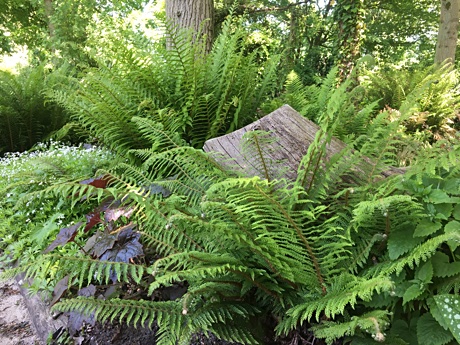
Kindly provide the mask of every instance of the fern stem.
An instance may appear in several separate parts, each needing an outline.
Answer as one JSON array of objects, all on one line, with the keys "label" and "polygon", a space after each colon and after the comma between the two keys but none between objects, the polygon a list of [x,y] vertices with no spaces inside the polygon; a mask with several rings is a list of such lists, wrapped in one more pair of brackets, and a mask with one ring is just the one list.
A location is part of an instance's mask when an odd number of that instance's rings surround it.
[{"label": "fern stem", "polygon": [[253,136],[256,146],[258,154],[262,162],[264,173],[265,179],[269,182],[270,182],[270,178],[266,162],[265,161],[263,153],[261,149],[257,135],[253,135]]},{"label": "fern stem", "polygon": [[301,186],[303,187],[306,185],[307,173],[309,170],[316,151],[318,148],[318,146],[316,144],[317,141],[321,140],[321,139],[324,134],[324,132],[321,132],[318,138],[312,145],[315,144],[310,155],[307,166],[305,169],[305,174],[301,182]]},{"label": "fern stem", "polygon": [[313,185],[314,177],[315,177],[317,172],[319,168],[323,153],[325,152],[323,151],[321,151],[317,160],[315,168],[313,172],[312,177],[310,181],[309,186],[307,190],[307,193],[308,195]]},{"label": "fern stem", "polygon": [[[263,252],[250,246],[249,245],[250,250],[261,257],[265,262],[271,271],[276,275],[280,276],[282,280],[289,284],[292,287],[296,289],[298,288],[297,284],[283,277],[280,273],[274,266],[269,259],[263,253]],[[241,231],[245,233],[247,235],[254,241],[256,240],[255,239],[252,233],[251,233],[239,222],[235,216],[232,211],[223,205],[221,205],[221,209],[222,209],[228,213],[234,223],[237,224]]]}]

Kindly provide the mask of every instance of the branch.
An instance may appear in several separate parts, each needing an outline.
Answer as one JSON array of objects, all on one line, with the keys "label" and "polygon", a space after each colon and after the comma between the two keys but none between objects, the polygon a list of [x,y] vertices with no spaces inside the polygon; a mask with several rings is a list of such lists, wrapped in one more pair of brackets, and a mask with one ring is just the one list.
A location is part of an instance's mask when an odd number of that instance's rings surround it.
[{"label": "branch", "polygon": [[[312,0],[307,0],[305,1],[301,1],[297,3],[292,3],[282,7],[263,7],[265,8],[243,5],[241,5],[234,9],[233,14],[238,16],[238,15],[259,13],[264,13],[281,11],[285,11],[293,7],[297,6],[311,3]],[[225,9],[220,12],[215,14],[216,20],[215,20],[217,24],[223,22],[225,18],[229,13],[229,9]]]},{"label": "branch", "polygon": [[243,12],[250,13],[258,13],[262,12],[266,13],[267,12],[284,11],[296,6],[310,3],[312,1],[308,0],[307,1],[303,1],[296,3],[292,3],[282,7],[268,7],[262,8],[250,6],[243,5],[238,8],[243,10]]}]

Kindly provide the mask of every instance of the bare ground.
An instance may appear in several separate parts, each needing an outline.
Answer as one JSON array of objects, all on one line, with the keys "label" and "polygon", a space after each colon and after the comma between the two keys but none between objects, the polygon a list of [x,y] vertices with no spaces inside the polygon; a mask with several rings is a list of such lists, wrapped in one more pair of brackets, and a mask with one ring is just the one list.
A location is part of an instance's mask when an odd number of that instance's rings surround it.
[{"label": "bare ground", "polygon": [[0,282],[0,344],[5,345],[43,345],[36,334],[33,326],[30,322],[30,316],[25,304],[19,288],[15,280],[9,280],[4,282]]}]

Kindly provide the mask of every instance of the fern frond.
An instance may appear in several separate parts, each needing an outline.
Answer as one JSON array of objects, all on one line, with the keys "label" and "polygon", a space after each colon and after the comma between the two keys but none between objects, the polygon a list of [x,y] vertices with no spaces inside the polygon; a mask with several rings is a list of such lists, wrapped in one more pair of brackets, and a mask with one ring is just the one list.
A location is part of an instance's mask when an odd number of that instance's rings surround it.
[{"label": "fern frond", "polygon": [[262,176],[269,182],[273,179],[279,179],[283,175],[283,171],[278,171],[274,170],[274,167],[278,167],[282,165],[280,159],[276,160],[276,152],[275,145],[276,139],[267,132],[261,131],[249,131],[244,134],[242,138],[241,148],[246,161],[250,164],[246,168],[245,173],[249,176],[257,175]]},{"label": "fern frond", "polygon": [[160,328],[160,333],[166,327],[170,327],[170,331],[177,334],[181,327],[183,322],[182,309],[180,304],[174,301],[156,302],[141,300],[136,301],[116,298],[107,300],[97,299],[82,297],[75,298],[61,301],[54,305],[51,309],[65,312],[74,310],[86,315],[94,314],[97,320],[103,322],[108,320],[112,322],[115,320],[136,326],[140,326],[152,328],[154,322],[156,322]]},{"label": "fern frond", "polygon": [[406,266],[412,269],[417,266],[422,262],[426,261],[433,256],[437,248],[443,243],[450,241],[458,242],[460,239],[460,234],[452,232],[433,237],[418,245],[406,256],[392,262],[384,262],[371,268],[365,275],[369,277],[375,277],[378,275],[389,275],[394,273],[399,274],[403,271]]},{"label": "fern frond", "polygon": [[[299,210],[295,211],[296,197],[303,193],[301,189],[277,189],[267,181],[261,181],[257,178],[247,179],[240,178],[238,179],[228,179],[211,187],[208,192],[208,199],[220,200],[226,200],[227,206],[235,215],[237,219],[243,219],[247,217],[247,221],[240,220],[244,224],[251,224],[251,232],[264,243],[263,252],[270,250],[270,255],[283,261],[288,260],[287,265],[297,269],[302,266],[294,275],[307,274],[316,275],[316,283],[320,286],[324,284],[324,278],[333,273],[337,258],[341,255],[334,256],[333,252],[346,254],[347,241],[344,237],[339,244],[329,240],[340,235],[340,230],[333,225],[333,219],[317,227],[313,225],[325,208]],[[280,255],[285,249],[291,252],[284,260]],[[289,249],[285,246],[289,245]]]},{"label": "fern frond", "polygon": [[288,310],[286,318],[281,321],[276,329],[278,334],[286,333],[305,321],[309,321],[315,318],[318,323],[322,314],[329,318],[333,318],[337,315],[343,314],[345,308],[348,304],[352,309],[360,301],[369,301],[372,297],[374,293],[380,293],[384,291],[390,291],[394,285],[390,279],[381,277],[369,279],[358,278],[348,274],[343,274],[336,277],[327,294],[323,296],[316,294],[312,294],[305,296],[305,302],[297,305]]},{"label": "fern frond", "polygon": [[315,337],[325,339],[327,344],[332,344],[335,340],[347,336],[351,336],[360,331],[362,331],[373,334],[373,338],[381,340],[384,338],[384,333],[389,323],[390,312],[383,310],[375,310],[359,316],[352,316],[351,321],[345,322],[323,321],[321,324],[313,326],[312,329],[315,335]]}]

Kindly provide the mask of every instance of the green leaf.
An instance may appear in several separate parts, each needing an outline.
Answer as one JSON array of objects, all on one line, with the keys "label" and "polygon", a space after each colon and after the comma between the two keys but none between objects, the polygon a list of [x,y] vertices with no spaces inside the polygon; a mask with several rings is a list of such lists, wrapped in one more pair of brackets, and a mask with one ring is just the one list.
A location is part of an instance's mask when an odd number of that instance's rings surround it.
[{"label": "green leaf", "polygon": [[460,222],[455,220],[453,220],[446,224],[444,229],[445,233],[454,232],[459,232],[460,230]]},{"label": "green leaf", "polygon": [[460,296],[456,295],[445,294],[443,295],[438,295],[433,297],[439,309],[441,315],[450,330],[457,341],[460,342]]},{"label": "green leaf", "polygon": [[453,207],[452,203],[439,203],[441,204],[437,204],[434,206],[436,213],[435,218],[437,219],[441,219],[446,220],[450,217],[452,213]]},{"label": "green leaf", "polygon": [[451,198],[450,197],[445,191],[438,189],[433,189],[426,199],[426,201],[427,201],[434,204],[446,203],[450,203],[451,202]]},{"label": "green leaf", "polygon": [[428,219],[422,219],[420,223],[417,226],[414,232],[414,237],[422,237],[430,235],[434,233],[442,227],[442,224],[438,221],[434,222]]},{"label": "green leaf", "polygon": [[443,189],[450,194],[455,195],[460,195],[460,178],[452,178],[445,181]]},{"label": "green leaf", "polygon": [[449,257],[445,254],[441,252],[436,252],[431,259],[431,262],[433,267],[434,277],[440,277],[444,278],[446,277],[450,277],[459,273],[460,273],[460,262],[454,262],[450,263]]},{"label": "green leaf", "polygon": [[440,325],[440,326],[446,330],[448,330],[448,326],[442,315],[441,311],[438,307],[433,297],[431,297],[427,299],[427,304],[429,308],[431,314],[434,318]]},{"label": "green leaf", "polygon": [[454,208],[452,212],[452,215],[455,219],[460,220],[460,203],[458,204],[454,207]]},{"label": "green leaf", "polygon": [[417,326],[417,335],[419,344],[430,345],[442,345],[446,344],[451,341],[453,337],[452,333],[442,327],[433,317],[430,313],[426,313],[418,319]]},{"label": "green leaf", "polygon": [[406,291],[403,296],[403,305],[409,302],[418,298],[418,297],[425,291],[421,289],[419,284],[413,284],[415,285],[411,285]]},{"label": "green leaf", "polygon": [[[456,220],[453,220],[446,224],[444,231],[446,233],[459,233],[460,231],[460,222]],[[459,244],[458,241],[455,241],[451,240],[453,241],[448,241],[447,244],[449,245],[450,249],[452,252],[456,250]]]},{"label": "green leaf", "polygon": [[393,337],[397,339],[401,339],[403,340],[408,344],[417,344],[417,340],[415,327],[413,327],[412,322],[410,326],[404,321],[400,319],[396,319],[392,324],[391,328],[389,332],[389,337],[387,338]]},{"label": "green leaf", "polygon": [[415,277],[419,280],[426,284],[430,282],[433,276],[433,267],[431,263],[431,261],[427,261],[426,263],[421,266],[418,267],[415,273]]},{"label": "green leaf", "polygon": [[413,249],[423,241],[423,238],[419,237],[413,237],[413,228],[411,225],[407,225],[403,228],[401,228],[396,231],[391,232],[389,237],[388,244],[388,250],[389,256],[391,260],[396,260],[397,258]]}]

